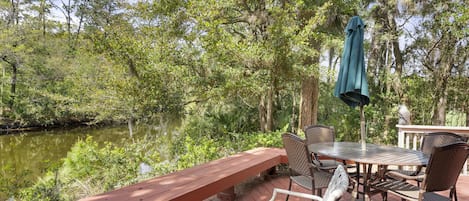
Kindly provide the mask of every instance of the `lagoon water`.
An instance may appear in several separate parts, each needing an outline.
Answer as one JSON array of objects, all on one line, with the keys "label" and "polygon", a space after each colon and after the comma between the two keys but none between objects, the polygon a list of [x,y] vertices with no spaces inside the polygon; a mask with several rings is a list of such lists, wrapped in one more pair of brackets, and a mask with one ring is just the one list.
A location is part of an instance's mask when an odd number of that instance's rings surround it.
[{"label": "lagoon water", "polygon": [[[128,143],[141,138],[148,134],[157,135],[167,134],[167,127],[162,128],[158,127],[142,126],[139,128],[134,128],[131,137],[127,126],[119,126],[117,127],[95,128],[76,128],[68,130],[56,130],[0,135],[0,177],[5,178],[10,178],[15,174],[19,181],[15,182],[27,182],[34,183],[46,170],[50,165],[59,163],[62,158],[67,157],[67,153],[78,140],[85,140],[89,135],[100,145],[104,145],[105,142],[109,142],[119,146],[125,143]],[[6,192],[0,192],[0,200],[4,200],[4,196]]]}]

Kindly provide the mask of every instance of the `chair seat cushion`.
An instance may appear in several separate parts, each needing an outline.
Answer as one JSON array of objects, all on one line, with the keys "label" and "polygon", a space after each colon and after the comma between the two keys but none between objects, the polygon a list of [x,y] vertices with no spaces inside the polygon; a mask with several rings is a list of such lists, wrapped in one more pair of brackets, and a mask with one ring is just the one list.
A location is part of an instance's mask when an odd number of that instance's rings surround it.
[{"label": "chair seat cushion", "polygon": [[[322,188],[327,188],[330,180],[332,176],[332,174],[325,172],[319,171],[321,172],[315,172],[314,175],[315,188],[317,189]],[[291,178],[294,182],[307,189],[312,190],[312,178],[305,176],[300,175],[298,176],[291,176]]]},{"label": "chair seat cushion", "polygon": [[326,170],[332,170],[336,169],[339,164],[343,164],[342,163],[335,160],[328,159],[324,159],[322,160],[313,160],[313,164],[319,168],[319,169]]},{"label": "chair seat cushion", "polygon": [[323,159],[319,160],[313,160],[313,164],[318,168],[322,170],[334,170],[336,169],[338,165],[342,165],[346,168],[354,168],[355,166],[356,165],[351,165],[347,164],[346,166],[343,162],[336,161],[338,160],[328,159]]}]

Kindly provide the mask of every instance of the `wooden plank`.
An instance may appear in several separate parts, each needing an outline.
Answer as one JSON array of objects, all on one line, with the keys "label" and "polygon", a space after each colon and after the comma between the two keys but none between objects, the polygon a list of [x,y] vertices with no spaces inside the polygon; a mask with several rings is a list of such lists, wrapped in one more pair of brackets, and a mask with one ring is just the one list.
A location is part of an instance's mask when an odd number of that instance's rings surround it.
[{"label": "wooden plank", "polygon": [[202,176],[206,176],[198,173],[202,170],[216,170],[217,165],[219,167],[225,162],[229,162],[229,160],[236,160],[238,157],[229,157],[222,160],[211,161],[211,163],[207,163],[190,168],[152,179],[122,188],[106,193],[92,197],[83,199],[84,200],[118,200],[133,199],[144,196],[148,194],[164,194],[179,187],[198,180]]},{"label": "wooden plank", "polygon": [[199,200],[204,199],[233,186],[248,178],[277,165],[288,161],[284,150],[275,148],[258,148],[217,160],[180,171],[159,177],[109,192],[84,199],[81,201],[111,200],[115,201],[126,200],[153,200],[157,201],[162,200]]},{"label": "wooden plank", "polygon": [[[227,186],[223,183],[215,186],[217,191],[210,193],[210,189],[205,189],[205,187],[211,183],[216,183],[220,181],[224,181],[224,177],[234,174],[239,171],[245,171],[239,166],[243,164],[247,167],[257,165],[257,162],[263,162],[272,157],[266,156],[260,156],[256,159],[249,155],[247,155],[240,158],[233,160],[227,161],[215,168],[206,170],[202,170],[198,173],[201,175],[196,175],[197,180],[193,180],[195,181],[184,185],[179,188],[172,189],[170,193],[165,194],[165,196],[160,196],[160,200],[171,200],[175,199],[179,195],[181,195],[187,192],[193,192],[193,194],[210,194],[207,197],[225,189],[233,185],[234,184]],[[197,190],[200,193],[196,193]]]},{"label": "wooden plank", "polygon": [[[261,172],[266,170],[279,164],[279,157],[274,158],[268,157],[262,159],[262,163],[256,163],[249,162],[244,160],[239,162],[239,165],[235,165],[231,168],[227,169],[229,172],[223,171],[222,174],[215,181],[212,179],[204,179],[204,186],[197,185],[189,187],[190,188],[180,193],[174,193],[177,195],[182,195],[171,199],[156,199],[161,201],[168,200],[182,201],[187,200],[201,200],[207,198],[212,195],[223,190],[241,182],[249,178],[249,177],[257,175]],[[192,193],[183,193],[188,190]],[[244,167],[249,167],[245,169],[241,169]],[[260,160],[258,159],[250,159],[253,160]]]}]

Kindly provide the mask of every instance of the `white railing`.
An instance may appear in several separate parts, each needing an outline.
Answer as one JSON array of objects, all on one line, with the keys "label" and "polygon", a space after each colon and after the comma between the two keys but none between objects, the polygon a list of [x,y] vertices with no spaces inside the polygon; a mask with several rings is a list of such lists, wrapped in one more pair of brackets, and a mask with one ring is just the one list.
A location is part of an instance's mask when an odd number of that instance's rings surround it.
[{"label": "white railing", "polygon": [[[398,129],[398,146],[404,148],[417,150],[420,145],[422,138],[424,133],[437,132],[450,132],[468,137],[469,137],[469,127],[461,127],[439,126],[434,126],[412,125],[395,125]],[[467,161],[463,168],[463,175],[468,175]]]}]

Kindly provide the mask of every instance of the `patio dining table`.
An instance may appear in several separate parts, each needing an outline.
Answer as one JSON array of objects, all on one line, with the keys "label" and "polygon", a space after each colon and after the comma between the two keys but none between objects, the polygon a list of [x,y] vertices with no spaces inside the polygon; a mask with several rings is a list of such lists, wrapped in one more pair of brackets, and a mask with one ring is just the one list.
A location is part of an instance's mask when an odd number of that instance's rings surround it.
[{"label": "patio dining table", "polygon": [[[404,166],[416,166],[427,165],[429,158],[429,156],[420,151],[401,148],[397,147],[372,144],[366,144],[366,149],[362,149],[362,144],[355,142],[328,142],[326,143],[316,143],[308,145],[308,148],[311,153],[315,153],[329,157],[342,160],[352,161],[356,163],[357,171],[357,175],[360,174],[360,164],[363,168],[363,183],[358,182],[363,185],[363,192],[354,192],[357,193],[364,193],[363,200],[369,200],[372,193],[370,189],[370,183],[376,179],[384,179],[384,173],[389,165]],[[377,165],[378,169],[376,177],[372,177],[372,169],[373,165]]]}]

